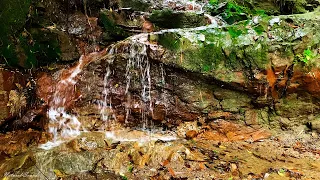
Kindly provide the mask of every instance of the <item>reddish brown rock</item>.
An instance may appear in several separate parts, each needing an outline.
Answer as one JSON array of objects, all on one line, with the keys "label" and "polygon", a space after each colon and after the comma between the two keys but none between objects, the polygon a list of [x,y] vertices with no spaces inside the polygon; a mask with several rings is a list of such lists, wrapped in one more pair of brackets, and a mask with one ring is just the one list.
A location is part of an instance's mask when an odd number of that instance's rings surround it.
[{"label": "reddish brown rock", "polygon": [[163,105],[155,105],[154,109],[153,110],[152,116],[153,120],[159,121],[163,121],[165,120],[166,112],[166,107]]},{"label": "reddish brown rock", "polygon": [[269,138],[271,134],[265,130],[257,128],[257,129],[238,124],[225,121],[220,121],[216,123],[211,123],[210,125],[212,129],[206,131],[200,135],[200,137],[205,139],[219,141],[243,141],[248,140],[257,141]]},{"label": "reddish brown rock", "polygon": [[11,90],[14,90],[18,88],[17,86],[19,86],[24,87],[26,83],[26,78],[23,74],[19,72],[1,69],[0,70],[0,125],[7,119],[13,116],[15,116],[15,114],[10,114],[10,108],[8,107],[9,95]]},{"label": "reddish brown rock", "polygon": [[186,132],[186,138],[189,139],[195,138],[197,135],[198,134],[197,131],[193,130],[190,130]]}]

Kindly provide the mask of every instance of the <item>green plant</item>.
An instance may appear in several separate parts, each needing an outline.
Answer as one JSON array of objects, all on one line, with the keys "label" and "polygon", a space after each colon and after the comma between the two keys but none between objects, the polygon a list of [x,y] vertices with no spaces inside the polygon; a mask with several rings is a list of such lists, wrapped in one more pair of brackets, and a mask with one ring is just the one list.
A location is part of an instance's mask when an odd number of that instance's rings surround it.
[{"label": "green plant", "polygon": [[121,179],[123,180],[127,180],[129,179],[125,176],[121,176]]},{"label": "green plant", "polygon": [[228,30],[229,33],[232,38],[236,38],[243,34],[243,31],[234,27],[230,27]]},{"label": "green plant", "polygon": [[304,56],[303,61],[307,63],[308,61],[309,63],[310,59],[314,57],[314,55],[312,51],[308,48],[309,49],[304,50],[303,54]]},{"label": "green plant", "polygon": [[306,48],[303,52],[301,56],[301,54],[297,55],[297,60],[306,64],[309,64],[311,59],[315,58],[316,56],[312,50],[311,51],[309,47],[307,50]]},{"label": "green plant", "polygon": [[277,171],[280,173],[284,173],[285,171],[285,169],[281,168]]},{"label": "green plant", "polygon": [[209,4],[213,6],[217,4],[218,4],[218,0],[210,0],[209,3]]},{"label": "green plant", "polygon": [[133,169],[133,167],[134,166],[130,165],[128,167],[128,172],[132,173]]},{"label": "green plant", "polygon": [[257,26],[256,26],[253,28],[255,32],[259,35],[261,35],[264,31],[265,33],[265,28],[263,26],[259,25]]},{"label": "green plant", "polygon": [[231,1],[231,3],[230,1],[227,5],[226,11],[225,9],[226,17],[228,18],[232,16],[241,14],[246,12],[247,11],[248,11],[245,7],[237,5],[236,3]]}]

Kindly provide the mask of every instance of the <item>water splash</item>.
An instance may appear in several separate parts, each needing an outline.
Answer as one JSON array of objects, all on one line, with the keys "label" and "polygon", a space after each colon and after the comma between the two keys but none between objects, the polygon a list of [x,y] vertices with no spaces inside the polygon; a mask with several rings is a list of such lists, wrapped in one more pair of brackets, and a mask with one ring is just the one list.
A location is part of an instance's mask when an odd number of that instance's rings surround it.
[{"label": "water splash", "polygon": [[147,142],[160,140],[163,141],[173,141],[178,139],[175,133],[161,132],[152,132],[154,133],[139,131],[134,130],[134,131],[123,130],[119,130],[117,131],[107,132],[105,133],[105,137],[108,139],[112,139],[113,141],[122,142],[134,142],[145,143]]},{"label": "water splash", "polygon": [[69,140],[81,134],[80,133],[81,124],[77,117],[77,116],[68,113],[65,109],[75,102],[76,94],[74,89],[77,82],[77,76],[82,72],[82,68],[91,61],[101,57],[101,55],[103,56],[105,51],[100,52],[96,52],[81,56],[77,65],[67,70],[60,72],[60,77],[61,79],[56,85],[55,91],[52,97],[52,101],[49,102],[49,106],[48,115],[49,119],[48,128],[49,133],[51,133],[53,137],[52,141],[50,141],[44,144],[40,145],[40,148],[45,149],[50,149],[54,147],[58,146],[66,140]]}]

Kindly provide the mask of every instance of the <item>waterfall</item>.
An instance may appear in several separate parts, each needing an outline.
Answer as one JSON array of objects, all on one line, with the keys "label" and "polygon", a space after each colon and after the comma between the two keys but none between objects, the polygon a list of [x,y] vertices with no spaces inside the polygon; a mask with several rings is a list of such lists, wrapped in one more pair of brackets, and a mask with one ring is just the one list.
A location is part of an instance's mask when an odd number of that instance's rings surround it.
[{"label": "waterfall", "polygon": [[50,102],[50,107],[48,111],[49,123],[48,125],[49,131],[53,136],[53,140],[41,145],[40,148],[45,149],[49,149],[55,147],[59,145],[66,139],[72,138],[80,135],[80,130],[81,124],[78,119],[75,115],[68,114],[65,109],[66,105],[70,99],[66,99],[73,95],[73,88],[77,81],[75,79],[80,72],[84,62],[84,56],[81,57],[76,67],[69,72],[68,71],[68,75],[57,83],[55,92],[53,95],[53,99],[51,103]]},{"label": "waterfall", "polygon": [[79,60],[78,64],[74,67],[59,72],[60,79],[55,86],[55,91],[49,104],[48,116],[49,120],[48,127],[48,132],[52,134],[53,138],[51,139],[53,140],[39,146],[44,149],[50,149],[59,145],[65,141],[73,138],[81,134],[81,124],[76,115],[71,114],[65,109],[72,104],[75,100],[75,86],[77,82],[77,76],[81,73],[84,66],[90,62],[96,59],[100,58],[105,55],[105,51],[100,52],[94,52],[87,55],[82,55]]},{"label": "waterfall", "polygon": [[[116,118],[112,104],[112,82],[114,73],[111,67],[117,55],[121,54],[125,54],[127,62],[126,62],[124,89],[124,94],[126,101],[124,105],[126,116],[125,122],[127,122],[133,108],[139,109],[141,116],[139,121],[141,125],[140,128],[150,134],[153,127],[154,129],[153,121],[149,117],[153,116],[153,105],[151,89],[152,85],[151,68],[150,60],[148,56],[148,51],[149,45],[142,42],[138,39],[132,38],[129,43],[130,45],[125,48],[120,49],[113,45],[101,52],[90,53],[90,54],[81,56],[77,65],[69,69],[64,70],[60,72],[60,80],[56,85],[55,91],[49,104],[48,116],[49,118],[49,131],[53,136],[53,140],[42,145],[40,147],[44,149],[49,149],[57,146],[63,142],[71,139],[81,134],[81,124],[76,115],[70,113],[66,110],[70,103],[76,101],[74,100],[75,92],[74,88],[77,83],[77,77],[82,71],[83,67],[93,60],[104,56],[106,61],[103,78],[103,89],[101,93],[101,99],[98,100],[98,106],[101,118],[104,123],[102,130],[109,130],[114,131],[113,127],[116,123]],[[162,63],[159,67],[159,74],[161,83],[164,87],[165,81],[165,73]],[[163,93],[160,98],[153,103],[157,104],[165,102],[165,94]],[[135,99],[133,102],[133,90],[135,93],[134,95],[139,95],[139,100]]]},{"label": "waterfall", "polygon": [[114,45],[111,45],[109,52],[108,50],[108,55],[110,55],[110,58],[108,59],[107,64],[105,71],[105,74],[103,80],[103,86],[102,97],[102,101],[99,101],[99,106],[101,118],[105,123],[105,124],[109,129],[113,125],[113,121],[112,123],[111,118],[116,119],[112,113],[112,102],[110,94],[110,77],[112,74],[112,72],[110,68],[110,64],[113,62],[113,58],[111,56],[117,53],[117,50]]},{"label": "waterfall", "polygon": [[[126,110],[126,122],[130,111],[131,99],[131,95],[129,89],[133,84],[132,79],[134,76],[140,79],[141,96],[142,104],[140,104],[141,114],[142,128],[145,129],[152,124],[149,122],[147,116],[150,112],[152,113],[151,89],[150,63],[147,53],[147,45],[140,43],[136,40],[132,40],[131,45],[127,50],[129,55],[129,57],[126,68],[126,90],[125,92],[127,97]],[[137,103],[135,106],[139,106]]]}]

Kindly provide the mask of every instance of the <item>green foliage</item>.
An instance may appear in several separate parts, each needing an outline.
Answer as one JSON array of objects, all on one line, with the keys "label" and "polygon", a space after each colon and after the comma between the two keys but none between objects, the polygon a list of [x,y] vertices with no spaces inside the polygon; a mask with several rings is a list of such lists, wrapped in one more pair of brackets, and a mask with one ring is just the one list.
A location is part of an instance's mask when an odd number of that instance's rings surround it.
[{"label": "green foliage", "polygon": [[218,0],[210,0],[209,3],[212,7],[213,6],[217,4],[218,4]]},{"label": "green foliage", "polygon": [[221,15],[223,19],[229,23],[230,24],[244,20],[249,19],[254,16],[266,16],[266,15],[265,11],[260,9],[256,9],[251,6],[250,7],[250,3],[241,3],[244,5],[240,5],[236,0],[227,0],[226,3],[227,2],[226,6],[221,11],[221,7],[219,3],[225,2],[225,1],[217,0],[214,0],[210,1],[207,8],[212,14],[217,15]]},{"label": "green foliage", "polygon": [[240,35],[247,34],[248,32],[248,30],[247,25],[249,21],[245,21],[239,24],[233,25],[228,28],[228,32],[232,38],[236,38],[240,36]]},{"label": "green foliage", "polygon": [[309,49],[304,50],[303,55],[304,55],[303,62],[307,63],[310,59],[314,57],[314,55],[312,51],[308,48]]},{"label": "green foliage", "polygon": [[61,53],[57,35],[49,30],[43,30],[39,27],[40,28],[30,28],[31,24],[32,18],[36,18],[33,16],[32,7],[31,0],[4,0],[0,2],[0,49],[0,59],[3,59],[7,65],[16,67],[17,66],[25,68],[31,68],[36,67],[39,65],[45,65],[50,62],[57,61]]},{"label": "green foliage", "polygon": [[265,33],[265,28],[261,25],[257,25],[259,26],[256,26],[253,28],[255,32],[259,35],[261,35],[264,31]]},{"label": "green foliage", "polygon": [[258,9],[257,11],[256,9],[254,14],[259,16],[264,17],[268,15],[266,14],[265,10]]},{"label": "green foliage", "polygon": [[302,54],[303,55],[299,54],[296,56],[298,61],[308,65],[312,59],[316,57],[316,53],[315,55],[314,52],[308,48],[309,49],[305,49]]},{"label": "green foliage", "polygon": [[230,35],[232,38],[236,38],[243,34],[243,31],[234,27],[230,27],[229,29],[228,27],[228,31]]},{"label": "green foliage", "polygon": [[121,179],[123,180],[127,180],[129,179],[125,176],[121,176]]},{"label": "green foliage", "polygon": [[247,8],[243,6],[241,6],[236,3],[232,1],[229,1],[225,10],[223,14],[222,12],[222,17],[230,24],[234,24],[232,23],[248,19],[249,18],[249,14],[251,14],[250,10]]},{"label": "green foliage", "polygon": [[225,9],[226,17],[229,18],[230,18],[230,17],[244,13],[248,11],[249,10],[245,7],[237,5],[236,3],[231,1],[231,3],[230,1],[227,5],[226,11]]},{"label": "green foliage", "polygon": [[8,40],[8,36],[20,32],[25,24],[27,19],[27,15],[29,11],[29,8],[31,4],[31,0],[1,0],[0,3],[0,13],[1,11],[0,18],[0,38],[3,42],[4,41]]},{"label": "green foliage", "polygon": [[128,172],[132,173],[133,169],[133,166],[131,164],[128,168]]},{"label": "green foliage", "polygon": [[15,65],[17,65],[19,60],[18,61],[15,45],[13,41],[14,41],[14,36],[15,36],[21,32],[25,24],[27,19],[27,15],[29,11],[29,7],[31,4],[31,0],[1,0],[0,3],[0,55],[4,59],[6,64]]}]

